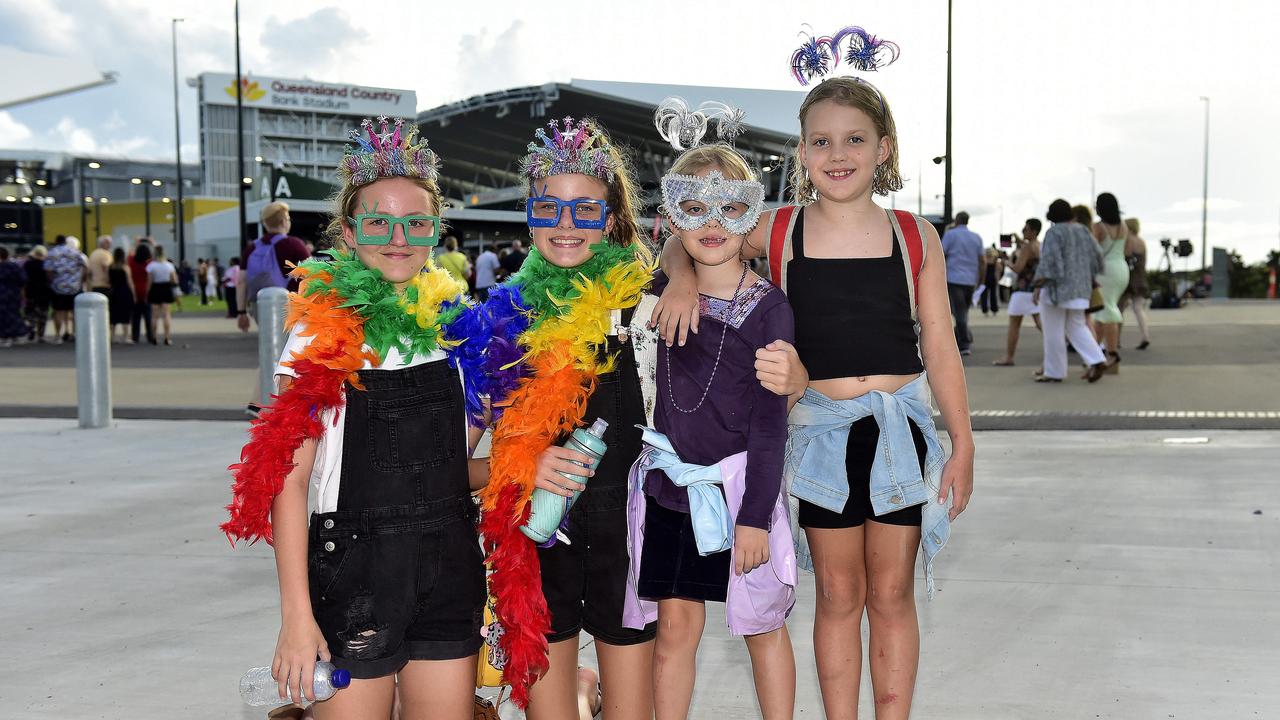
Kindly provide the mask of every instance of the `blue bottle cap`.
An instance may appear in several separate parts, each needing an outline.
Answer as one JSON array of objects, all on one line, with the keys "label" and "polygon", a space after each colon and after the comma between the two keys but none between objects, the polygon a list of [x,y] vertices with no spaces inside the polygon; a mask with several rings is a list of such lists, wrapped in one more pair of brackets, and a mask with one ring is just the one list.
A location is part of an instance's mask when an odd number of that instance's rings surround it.
[{"label": "blue bottle cap", "polygon": [[332,674],[331,679],[332,686],[339,689],[348,687],[350,685],[351,677],[349,671],[344,669],[335,669]]}]

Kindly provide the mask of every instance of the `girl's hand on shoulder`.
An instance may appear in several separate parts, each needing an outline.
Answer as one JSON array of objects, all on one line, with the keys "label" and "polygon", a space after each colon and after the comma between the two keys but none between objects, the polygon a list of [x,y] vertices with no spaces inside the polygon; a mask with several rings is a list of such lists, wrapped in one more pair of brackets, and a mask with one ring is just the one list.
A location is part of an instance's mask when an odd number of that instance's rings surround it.
[{"label": "girl's hand on shoulder", "polygon": [[801,394],[808,387],[809,377],[806,368],[801,362],[793,345],[785,341],[775,340],[764,347],[756,350],[755,367],[757,378],[766,389],[780,396],[791,396]]},{"label": "girl's hand on shoulder", "polygon": [[537,459],[536,467],[535,486],[564,497],[571,497],[574,491],[583,491],[586,485],[571,480],[560,474],[561,472],[580,477],[591,477],[595,472],[586,466],[593,462],[593,458],[580,452],[557,446],[551,446],[542,452]]},{"label": "girl's hand on shoulder", "polygon": [[324,637],[314,618],[309,615],[294,621],[285,620],[282,624],[272,665],[272,676],[278,683],[281,700],[305,698],[309,701],[315,701],[313,682],[316,660],[331,661],[331,656]]},{"label": "girl's hand on shoulder", "polygon": [[656,328],[668,347],[674,344],[684,346],[689,332],[697,334],[699,321],[699,306],[694,276],[690,272],[690,277],[685,280],[671,279],[659,299],[648,322],[649,328]]},{"label": "girl's hand on shoulder", "polygon": [[945,504],[948,494],[952,496],[952,506],[949,513],[949,518],[953,521],[966,509],[973,491],[973,450],[971,449],[954,451],[943,468],[940,492],[938,500],[939,504]]},{"label": "girl's hand on shoulder", "polygon": [[742,525],[736,525],[733,546],[733,564],[736,575],[746,574],[769,561],[769,555],[768,534],[764,529]]}]

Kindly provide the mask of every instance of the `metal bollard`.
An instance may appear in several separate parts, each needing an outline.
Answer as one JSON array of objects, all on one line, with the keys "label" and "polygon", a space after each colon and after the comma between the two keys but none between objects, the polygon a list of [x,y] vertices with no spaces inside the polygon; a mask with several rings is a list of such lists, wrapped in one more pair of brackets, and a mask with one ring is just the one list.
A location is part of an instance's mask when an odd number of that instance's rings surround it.
[{"label": "metal bollard", "polygon": [[285,288],[269,287],[259,291],[256,302],[259,331],[259,364],[261,395],[259,404],[263,407],[269,407],[274,390],[274,370],[283,350],[285,339],[285,321],[288,292]]},{"label": "metal bollard", "polygon": [[112,423],[112,411],[110,357],[110,330],[108,322],[108,300],[106,296],[96,292],[82,292],[76,296],[74,303],[78,412],[79,428],[105,428]]}]

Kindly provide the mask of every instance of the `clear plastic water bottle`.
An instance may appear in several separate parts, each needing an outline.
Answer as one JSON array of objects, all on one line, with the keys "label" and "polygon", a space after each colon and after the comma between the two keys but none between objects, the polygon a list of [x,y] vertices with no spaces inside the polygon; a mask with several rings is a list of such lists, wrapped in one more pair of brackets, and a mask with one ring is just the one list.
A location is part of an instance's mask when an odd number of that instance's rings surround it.
[{"label": "clear plastic water bottle", "polygon": [[[574,491],[571,497],[565,497],[541,488],[535,488],[532,494],[530,515],[526,524],[520,527],[521,532],[538,544],[547,543],[556,533],[564,516],[578,499],[581,491]],[[593,458],[592,462],[584,467],[595,469],[599,464],[607,448],[603,438],[609,423],[598,417],[589,429],[576,429],[562,447],[580,452]],[[582,484],[587,482],[587,477],[560,473],[564,477]]]},{"label": "clear plastic water bottle", "polygon": [[[242,677],[240,683],[240,693],[244,702],[254,707],[278,706],[289,701],[279,697],[279,683],[273,678],[270,667],[255,667],[247,671]],[[322,661],[316,663],[313,678],[313,690],[317,702],[329,699],[339,690],[348,686],[351,679],[348,670],[335,669],[333,663]],[[305,690],[303,697],[292,701],[304,707],[311,703],[305,697]]]}]

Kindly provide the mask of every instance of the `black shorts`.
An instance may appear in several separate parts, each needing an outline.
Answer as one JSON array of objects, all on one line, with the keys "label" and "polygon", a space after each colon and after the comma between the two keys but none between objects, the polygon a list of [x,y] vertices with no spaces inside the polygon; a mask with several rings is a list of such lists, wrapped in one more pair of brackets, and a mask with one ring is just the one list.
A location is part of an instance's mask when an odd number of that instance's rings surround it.
[{"label": "black shorts", "polygon": [[645,528],[640,575],[637,586],[639,597],[652,600],[679,598],[694,600],[725,602],[730,570],[732,549],[703,556],[698,553],[690,514],[661,506],[651,497],[647,497]]},{"label": "black shorts", "polygon": [[[872,465],[876,455],[879,436],[879,427],[874,417],[868,416],[851,424],[846,451],[846,468],[850,494],[843,511],[836,513],[803,500],[799,501],[798,523],[804,528],[838,529],[862,526],[868,520],[898,526],[922,526],[922,508],[919,504],[876,517],[870,498],[870,481]],[[924,468],[927,447],[922,433],[914,423],[908,420],[922,473]]]},{"label": "black shorts", "polygon": [[470,498],[456,498],[412,508],[384,508],[315,514],[311,517],[308,571],[313,612],[338,667],[350,671],[353,678],[379,678],[396,672],[411,660],[443,660],[464,658],[477,653],[483,641],[479,631],[486,594],[483,560],[472,518],[473,514]]},{"label": "black shorts", "polygon": [[[588,487],[570,512],[566,533],[571,543],[557,542],[551,547],[538,549],[541,566],[542,589],[551,615],[551,629],[546,638],[551,643],[575,638],[582,629],[603,643],[622,646],[646,642],[656,637],[656,623],[641,630],[623,627],[622,620],[629,564],[627,525],[625,503],[627,487],[621,486],[592,488],[588,481]],[[587,493],[593,494],[588,503]]]},{"label": "black shorts", "polygon": [[73,311],[76,294],[65,294],[53,292],[50,298],[50,307],[55,311]]},{"label": "black shorts", "polygon": [[173,283],[166,282],[162,283],[158,282],[152,284],[148,292],[148,300],[150,304],[170,304],[175,302],[175,295]]}]

